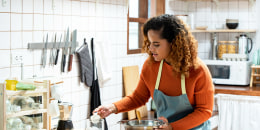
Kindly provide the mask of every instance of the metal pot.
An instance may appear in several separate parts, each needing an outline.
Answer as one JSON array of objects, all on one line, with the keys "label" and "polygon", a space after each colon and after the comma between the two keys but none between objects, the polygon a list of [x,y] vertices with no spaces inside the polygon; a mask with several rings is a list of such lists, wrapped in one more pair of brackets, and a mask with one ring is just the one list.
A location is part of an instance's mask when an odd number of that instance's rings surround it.
[{"label": "metal pot", "polygon": [[160,128],[158,127],[165,124],[166,123],[161,120],[139,120],[141,121],[137,120],[123,120],[119,122],[120,124],[120,130],[152,130],[156,128]]}]

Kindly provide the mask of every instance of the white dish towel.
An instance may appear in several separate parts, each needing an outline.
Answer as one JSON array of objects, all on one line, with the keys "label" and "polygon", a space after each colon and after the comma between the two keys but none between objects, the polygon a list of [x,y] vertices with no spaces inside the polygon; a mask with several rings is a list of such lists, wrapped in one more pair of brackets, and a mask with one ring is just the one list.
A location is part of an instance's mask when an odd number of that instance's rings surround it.
[{"label": "white dish towel", "polygon": [[104,83],[111,79],[111,69],[110,65],[108,61],[111,61],[111,56],[107,54],[111,54],[110,50],[110,46],[106,46],[105,48],[101,41],[97,41],[95,45],[95,50],[96,64],[100,87],[103,87]]}]

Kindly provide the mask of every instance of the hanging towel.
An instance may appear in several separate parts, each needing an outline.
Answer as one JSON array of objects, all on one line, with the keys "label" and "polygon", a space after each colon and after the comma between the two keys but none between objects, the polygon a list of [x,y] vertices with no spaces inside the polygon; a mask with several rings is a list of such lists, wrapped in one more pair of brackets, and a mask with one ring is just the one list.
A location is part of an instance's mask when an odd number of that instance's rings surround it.
[{"label": "hanging towel", "polygon": [[96,45],[95,49],[97,62],[96,60],[96,66],[98,71],[99,83],[100,87],[103,87],[103,84],[109,80],[111,79],[111,69],[110,65],[108,61],[109,61],[109,56],[111,56],[107,54],[111,54],[109,47],[107,47],[105,48],[102,43],[103,42],[96,42],[95,47]]},{"label": "hanging towel", "polygon": [[84,43],[76,52],[78,56],[80,65],[80,72],[81,82],[84,82],[87,86],[91,86],[93,82],[93,67],[90,57],[88,45],[86,41],[86,39],[84,39]]},{"label": "hanging towel", "polygon": [[[90,104],[90,115],[94,115],[93,114],[94,109],[101,105],[99,85],[97,71],[95,57],[94,47],[93,38],[91,40],[91,48],[92,56],[93,72],[93,82],[91,87],[90,88],[91,95]],[[105,129],[106,130],[108,130],[107,125],[106,119],[104,119]]]}]

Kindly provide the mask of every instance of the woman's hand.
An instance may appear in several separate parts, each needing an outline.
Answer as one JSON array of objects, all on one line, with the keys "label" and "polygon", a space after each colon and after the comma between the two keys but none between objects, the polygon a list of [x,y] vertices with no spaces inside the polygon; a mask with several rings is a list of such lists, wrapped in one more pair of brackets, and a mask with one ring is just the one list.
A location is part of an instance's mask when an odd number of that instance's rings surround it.
[{"label": "woman's hand", "polygon": [[117,109],[115,105],[114,104],[110,104],[108,105],[100,106],[93,111],[93,113],[97,113],[101,118],[105,118],[111,114],[114,113],[118,112],[117,111]]},{"label": "woman's hand", "polygon": [[166,123],[164,125],[160,126],[158,130],[173,130],[171,126],[168,122],[168,120],[164,117],[159,117],[158,119],[163,121],[164,122]]}]

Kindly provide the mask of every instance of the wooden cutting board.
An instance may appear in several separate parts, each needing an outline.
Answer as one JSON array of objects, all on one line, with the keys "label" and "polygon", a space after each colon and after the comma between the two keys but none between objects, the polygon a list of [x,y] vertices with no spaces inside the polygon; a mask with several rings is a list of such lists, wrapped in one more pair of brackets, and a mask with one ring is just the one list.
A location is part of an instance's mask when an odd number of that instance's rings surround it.
[{"label": "wooden cutting board", "polygon": [[[125,91],[125,96],[127,96],[131,94],[135,89],[137,86],[139,79],[139,68],[136,64],[136,66],[131,66],[123,67],[123,83]],[[135,119],[137,118],[136,114],[136,110],[138,110],[140,112],[140,116],[143,117],[147,116],[147,108],[145,104],[144,106],[140,107],[135,110],[129,111],[128,113],[128,117],[129,121],[131,119]]]}]

